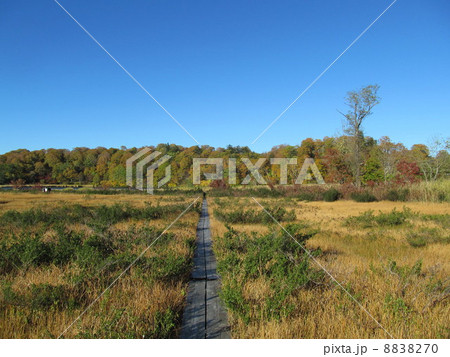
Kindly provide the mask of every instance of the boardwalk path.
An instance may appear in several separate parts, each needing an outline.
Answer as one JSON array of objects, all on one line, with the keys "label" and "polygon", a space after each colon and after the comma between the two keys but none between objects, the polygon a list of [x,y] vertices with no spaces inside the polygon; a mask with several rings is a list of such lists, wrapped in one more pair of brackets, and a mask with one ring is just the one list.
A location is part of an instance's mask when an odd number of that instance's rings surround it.
[{"label": "boardwalk path", "polygon": [[185,339],[193,339],[230,338],[229,326],[227,320],[227,313],[218,295],[220,287],[220,281],[216,271],[216,260],[212,249],[212,245],[208,209],[206,199],[203,202],[201,216],[197,228],[197,246],[194,257],[194,267],[189,286],[180,334],[180,338]]}]

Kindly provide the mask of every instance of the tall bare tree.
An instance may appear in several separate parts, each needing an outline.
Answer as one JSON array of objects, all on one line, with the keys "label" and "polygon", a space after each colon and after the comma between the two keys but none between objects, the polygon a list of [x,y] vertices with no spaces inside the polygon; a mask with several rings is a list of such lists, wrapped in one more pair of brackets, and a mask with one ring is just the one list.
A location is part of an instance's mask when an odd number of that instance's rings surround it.
[{"label": "tall bare tree", "polygon": [[[450,156],[449,152],[450,148],[450,138],[434,137],[429,146],[419,145],[414,145],[413,156],[415,160],[418,164],[425,180],[428,181],[434,181],[441,177],[447,178],[450,174]],[[428,149],[420,151],[421,146]]]},{"label": "tall bare tree", "polygon": [[377,149],[377,156],[380,162],[383,171],[384,181],[385,183],[390,180],[393,179],[396,173],[396,168],[402,157],[406,151],[406,149],[403,144],[399,143],[393,143],[388,136],[384,136],[379,139]]},{"label": "tall bare tree", "polygon": [[352,91],[348,92],[344,102],[349,108],[348,113],[340,113],[345,117],[344,132],[349,136],[350,152],[350,162],[355,184],[360,187],[361,184],[361,173],[363,161],[362,150],[364,143],[364,135],[362,125],[366,117],[370,116],[375,105],[379,104],[380,99],[377,93],[379,89],[379,85],[369,85],[357,91]]}]

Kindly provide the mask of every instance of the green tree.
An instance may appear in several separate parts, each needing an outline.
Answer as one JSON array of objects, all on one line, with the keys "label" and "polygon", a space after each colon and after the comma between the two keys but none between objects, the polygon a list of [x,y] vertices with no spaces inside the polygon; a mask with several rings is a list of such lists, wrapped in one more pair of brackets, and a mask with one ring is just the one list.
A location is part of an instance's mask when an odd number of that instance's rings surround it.
[{"label": "green tree", "polygon": [[360,89],[359,91],[352,91],[348,92],[344,103],[350,108],[346,114],[340,113],[345,117],[344,131],[350,138],[350,161],[355,184],[359,187],[361,184],[361,169],[363,162],[362,150],[364,143],[364,135],[362,125],[365,119],[372,114],[372,109],[379,103],[380,99],[377,93],[379,89],[379,85],[370,85]]}]

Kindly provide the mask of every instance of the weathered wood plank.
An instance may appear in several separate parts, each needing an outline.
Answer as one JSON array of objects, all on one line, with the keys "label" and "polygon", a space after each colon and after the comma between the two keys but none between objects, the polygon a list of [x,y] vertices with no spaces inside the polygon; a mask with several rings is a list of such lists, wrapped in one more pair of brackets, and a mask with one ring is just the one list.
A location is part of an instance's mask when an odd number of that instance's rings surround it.
[{"label": "weathered wood plank", "polygon": [[226,310],[221,301],[219,297],[220,285],[220,280],[208,280],[206,283],[206,309],[207,313],[206,320],[206,339],[224,339],[231,338],[229,324],[228,326],[227,314]]},{"label": "weathered wood plank", "polygon": [[206,311],[205,298],[206,280],[194,280],[189,283],[188,294],[187,292],[185,311],[184,309],[182,324],[180,334],[180,339],[204,339],[206,336],[206,332],[205,317]]},{"label": "weathered wood plank", "polygon": [[206,199],[202,206],[202,213],[197,228],[197,245],[193,260],[194,266],[189,285],[185,310],[183,316],[182,327],[180,333],[180,338],[200,339],[207,338],[230,338],[230,331],[228,323],[226,310],[219,297],[220,285],[220,281],[216,269],[216,261],[212,247],[209,217]]},{"label": "weathered wood plank", "polygon": [[196,248],[193,259],[194,267],[191,276],[192,279],[207,279],[205,256],[206,252],[205,231],[210,229],[205,218],[205,212],[207,212],[207,207],[203,202],[201,216],[198,223],[197,228]]}]

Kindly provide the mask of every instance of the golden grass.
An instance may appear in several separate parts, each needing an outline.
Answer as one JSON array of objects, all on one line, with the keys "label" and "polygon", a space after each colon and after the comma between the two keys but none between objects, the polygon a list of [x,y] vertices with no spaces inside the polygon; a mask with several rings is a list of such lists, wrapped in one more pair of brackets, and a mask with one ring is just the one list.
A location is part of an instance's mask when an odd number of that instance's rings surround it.
[{"label": "golden grass", "polygon": [[[289,209],[295,209],[297,220],[319,229],[318,233],[306,243],[308,249],[320,249],[324,252],[317,259],[335,278],[361,299],[363,305],[389,333],[398,338],[448,338],[450,334],[450,308],[447,298],[441,301],[427,290],[431,281],[448,279],[450,271],[450,244],[430,244],[420,248],[411,247],[406,240],[407,232],[422,227],[439,227],[432,221],[409,220],[405,225],[390,228],[384,227],[368,228],[350,227],[343,224],[347,217],[358,215],[368,210],[389,212],[394,209],[401,211],[406,207],[419,214],[450,214],[449,203],[389,202],[359,203],[348,201],[326,202],[284,202],[281,198],[281,205]],[[338,287],[334,287],[329,280],[325,287],[314,289],[302,289],[289,299],[296,307],[290,316],[279,321],[267,319],[255,314],[260,312],[256,306],[263,305],[265,297],[270,295],[270,287],[264,277],[248,281],[240,281],[245,299],[253,305],[251,322],[247,324],[235,314],[230,314],[233,338],[388,338],[387,333]],[[213,238],[222,235],[227,231],[223,223],[214,218],[214,210],[219,204],[231,209],[244,206],[248,209],[260,209],[257,205],[249,206],[248,199],[234,198],[209,199]],[[421,259],[423,263],[422,273],[404,280],[394,271],[389,270],[389,261],[396,261],[398,266],[412,266]],[[232,227],[241,232],[267,232],[268,227],[263,225],[242,225],[236,224]],[[279,199],[257,199],[264,204],[276,206]],[[389,300],[389,296],[394,296],[394,301]],[[403,309],[402,302],[408,307]],[[443,234],[449,234],[440,228]]]},{"label": "golden grass", "polygon": [[[172,281],[146,280],[134,267],[127,273],[64,334],[64,338],[85,337],[136,337],[137,332],[141,333],[140,337],[153,337],[147,334],[155,324],[157,313],[163,313],[169,309],[180,317],[183,309],[187,281]],[[66,309],[34,310],[24,306],[5,305],[0,310],[0,338],[56,338],[82,313],[86,305],[70,310]],[[195,198],[179,196],[121,195],[84,195],[70,193],[44,194],[14,193],[0,193],[0,201],[7,202],[0,204],[0,214],[11,209],[22,211],[34,207],[54,207],[64,204],[80,204],[85,206],[108,205],[119,203],[127,203],[136,207],[143,207],[146,202],[163,205],[176,203],[189,205]],[[62,267],[53,265],[31,268],[2,276],[2,283],[9,282],[13,291],[20,294],[25,294],[32,284],[48,284],[76,289],[81,288],[69,278],[78,273],[78,268],[71,264]],[[194,239],[198,217],[196,212],[190,210],[168,231],[174,234],[163,251],[189,260],[193,252],[186,244],[187,239]],[[179,212],[175,212],[170,217],[149,222],[132,220],[120,222],[108,228],[118,235],[128,230],[132,225],[138,227],[150,225],[161,230],[167,227]],[[105,284],[99,284],[95,276],[86,282],[82,289],[87,295],[83,298],[91,303],[104,291]],[[67,230],[84,233],[87,237],[93,233],[93,229],[80,222],[73,222],[66,226]],[[50,242],[57,239],[56,232],[51,228],[44,233],[42,240]],[[145,257],[157,256],[158,242],[148,250]],[[135,248],[135,254],[140,254],[145,246]],[[0,308],[2,304],[3,294],[0,291]],[[121,271],[117,271],[113,276],[118,276]]]},{"label": "golden grass", "polygon": [[132,194],[117,194],[113,195],[91,194],[65,193],[61,192],[41,193],[13,192],[0,192],[0,214],[5,211],[10,210],[14,210],[21,211],[26,210],[32,207],[39,207],[43,206],[50,207],[66,204],[79,204],[85,206],[110,205],[118,203],[123,204],[129,204],[136,207],[142,207],[147,203],[164,205],[173,204],[175,201],[180,203],[185,202],[190,202],[190,198],[181,196],[166,196],[154,195]]}]

